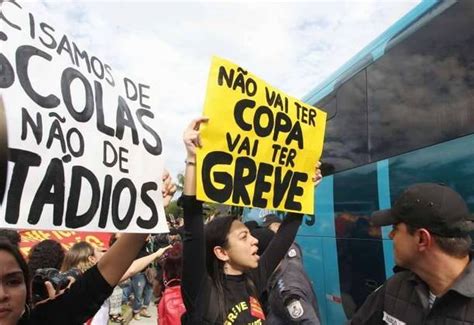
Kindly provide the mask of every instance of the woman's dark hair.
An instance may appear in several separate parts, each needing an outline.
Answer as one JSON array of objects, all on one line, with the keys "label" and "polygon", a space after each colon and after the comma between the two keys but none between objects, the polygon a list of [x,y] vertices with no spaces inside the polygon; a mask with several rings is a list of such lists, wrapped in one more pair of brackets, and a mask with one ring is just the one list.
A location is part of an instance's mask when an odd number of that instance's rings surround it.
[{"label": "woman's dark hair", "polygon": [[18,247],[21,241],[21,237],[17,230],[9,229],[2,229],[4,228],[0,229],[0,239],[4,239],[8,240],[11,244],[17,247]]},{"label": "woman's dark hair", "polygon": [[[217,258],[214,252],[214,247],[219,246],[225,249],[228,249],[228,236],[233,222],[239,219],[237,216],[221,216],[223,217],[218,217],[209,222],[205,227],[206,249],[206,262],[207,270],[217,290],[219,309],[220,313],[219,320],[225,320],[226,311],[224,291],[224,279],[225,275],[224,270],[224,262]],[[257,292],[255,285],[251,279],[247,276],[246,281],[246,285],[248,292],[252,294],[258,299]]]},{"label": "woman's dark hair", "polygon": [[27,295],[25,304],[29,305],[30,303],[30,287],[29,285],[30,281],[30,277],[27,264],[24,258],[18,248],[10,243],[8,240],[0,238],[0,250],[6,251],[6,252],[11,254],[14,257],[18,264],[22,272],[24,277],[24,281],[26,288]]},{"label": "woman's dark hair", "polygon": [[205,226],[206,250],[206,264],[207,270],[217,290],[217,294],[219,309],[219,320],[224,320],[226,311],[224,292],[224,262],[217,258],[214,252],[214,247],[219,246],[225,249],[228,247],[228,235],[233,222],[238,218],[234,216],[224,216],[215,218]]},{"label": "woman's dark hair", "polygon": [[48,239],[40,242],[33,246],[29,252],[28,257],[28,265],[30,273],[33,277],[37,269],[44,268],[51,268],[60,269],[64,259],[65,253],[63,248],[60,243],[54,240]]},{"label": "woman's dark hair", "polygon": [[225,216],[221,217],[218,217],[209,222],[205,227],[206,249],[206,265],[208,273],[216,284],[221,286],[223,277],[223,270],[224,262],[217,258],[214,252],[214,248],[217,246],[224,248],[228,248],[228,235],[233,222],[238,219],[237,217],[231,216]]}]

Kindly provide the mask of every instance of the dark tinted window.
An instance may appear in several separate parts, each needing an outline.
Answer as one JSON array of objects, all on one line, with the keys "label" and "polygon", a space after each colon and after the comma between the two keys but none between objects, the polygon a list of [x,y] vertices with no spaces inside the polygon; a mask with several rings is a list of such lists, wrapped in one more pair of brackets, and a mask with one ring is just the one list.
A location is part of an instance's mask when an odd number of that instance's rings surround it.
[{"label": "dark tinted window", "polygon": [[334,99],[332,105],[337,104],[334,116],[328,120],[326,127],[326,132],[322,160],[326,164],[330,165],[332,170],[337,171],[351,168],[368,162],[367,131],[366,78],[365,71],[361,71],[355,76],[339,88],[336,93],[337,101]]},{"label": "dark tinted window", "polygon": [[474,1],[460,1],[396,46],[380,59],[367,68],[369,119],[369,142],[371,161],[375,161],[426,146],[445,141],[474,132]]},{"label": "dark tinted window", "polygon": [[337,106],[337,99],[335,95],[331,93],[331,95],[324,98],[316,104],[314,104],[314,106],[326,112],[327,114],[327,120],[333,119],[336,114]]},{"label": "dark tinted window", "polygon": [[356,169],[347,171],[334,175],[334,209],[337,251],[338,255],[338,265],[343,308],[347,318],[351,318],[354,311],[360,307],[366,299],[368,295],[385,281],[385,270],[383,246],[380,227],[371,226],[369,221],[372,213],[379,209],[376,164],[370,164]]}]

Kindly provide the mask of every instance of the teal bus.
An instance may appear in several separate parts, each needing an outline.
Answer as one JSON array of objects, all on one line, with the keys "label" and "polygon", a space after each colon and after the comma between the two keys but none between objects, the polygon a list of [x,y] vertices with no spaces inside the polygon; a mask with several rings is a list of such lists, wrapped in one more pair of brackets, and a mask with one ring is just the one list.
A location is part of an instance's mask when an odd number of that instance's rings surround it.
[{"label": "teal bus", "polygon": [[464,196],[472,212],[474,208],[474,1],[470,0],[423,1],[409,12],[329,78],[302,99],[328,113],[324,148],[322,158],[324,179],[315,192],[315,216],[307,216],[298,234],[297,241],[303,249],[305,267],[313,283],[317,296],[323,325],[344,324],[361,305],[369,294],[391,276],[394,265],[392,243],[388,236],[391,227],[374,227],[369,224],[372,211],[389,208],[401,191],[413,183],[426,182],[446,183]]}]

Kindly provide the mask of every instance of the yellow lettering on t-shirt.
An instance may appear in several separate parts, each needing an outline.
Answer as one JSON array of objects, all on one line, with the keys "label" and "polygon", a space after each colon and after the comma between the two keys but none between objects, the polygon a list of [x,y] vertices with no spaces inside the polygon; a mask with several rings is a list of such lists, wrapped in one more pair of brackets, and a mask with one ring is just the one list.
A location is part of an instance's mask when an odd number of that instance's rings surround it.
[{"label": "yellow lettering on t-shirt", "polygon": [[[232,325],[237,319],[239,315],[242,311],[247,310],[249,309],[248,304],[244,301],[237,303],[236,305],[231,308],[228,314],[224,323],[224,325]],[[255,325],[261,324],[261,322],[259,323],[250,323],[253,324],[257,324]]]}]

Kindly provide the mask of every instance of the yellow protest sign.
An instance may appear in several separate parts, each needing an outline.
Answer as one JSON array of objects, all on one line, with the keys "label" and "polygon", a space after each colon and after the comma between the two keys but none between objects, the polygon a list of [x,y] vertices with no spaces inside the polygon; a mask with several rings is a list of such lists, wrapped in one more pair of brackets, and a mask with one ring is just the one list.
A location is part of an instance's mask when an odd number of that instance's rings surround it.
[{"label": "yellow protest sign", "polygon": [[209,117],[209,122],[201,126],[201,138],[203,146],[197,153],[197,197],[201,200],[240,206],[264,208],[313,214],[314,204],[314,188],[312,180],[315,164],[319,160],[322,150],[326,119],[326,113],[285,94],[239,66],[221,58],[214,57],[212,61],[203,115]]}]

